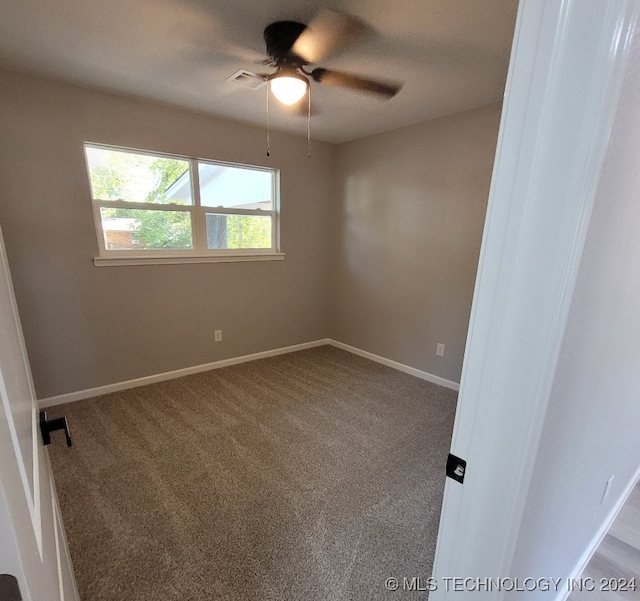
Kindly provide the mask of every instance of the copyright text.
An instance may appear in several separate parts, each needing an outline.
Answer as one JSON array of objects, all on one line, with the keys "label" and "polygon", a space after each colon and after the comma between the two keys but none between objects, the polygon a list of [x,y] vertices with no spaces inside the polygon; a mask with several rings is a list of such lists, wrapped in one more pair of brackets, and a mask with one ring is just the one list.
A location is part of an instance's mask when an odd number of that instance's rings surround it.
[{"label": "copyright text", "polygon": [[604,578],[600,579],[586,578],[569,579],[561,578],[499,578],[457,577],[427,578],[415,577],[390,577],[385,580],[384,587],[389,591],[415,592],[422,591],[472,592],[511,591],[526,592],[541,591],[545,592],[565,590],[570,591],[637,591],[636,579],[614,578]]}]

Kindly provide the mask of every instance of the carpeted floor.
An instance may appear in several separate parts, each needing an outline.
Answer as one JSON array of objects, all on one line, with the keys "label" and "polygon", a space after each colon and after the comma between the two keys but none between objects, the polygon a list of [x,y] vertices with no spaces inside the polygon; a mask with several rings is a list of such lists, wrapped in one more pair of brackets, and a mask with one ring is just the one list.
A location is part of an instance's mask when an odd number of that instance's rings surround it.
[{"label": "carpeted floor", "polygon": [[79,589],[83,601],[368,601],[393,598],[424,599],[427,593],[387,592],[383,584],[388,577],[430,576],[445,478],[444,471],[454,419],[456,393],[346,352],[327,346],[202,373],[52,408],[49,416],[68,415],[74,446],[68,450],[60,438],[49,447]]}]

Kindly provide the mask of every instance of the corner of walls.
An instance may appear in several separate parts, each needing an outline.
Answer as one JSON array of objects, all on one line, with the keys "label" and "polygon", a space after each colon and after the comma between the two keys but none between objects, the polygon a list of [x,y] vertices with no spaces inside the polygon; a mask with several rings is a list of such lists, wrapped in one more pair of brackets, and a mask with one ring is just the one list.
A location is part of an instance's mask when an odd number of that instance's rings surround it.
[{"label": "corner of walls", "polygon": [[[338,145],[334,225],[335,236],[333,262],[334,293],[331,309],[329,336],[344,343],[452,381],[459,382],[501,111],[501,102]],[[445,357],[435,355],[437,342],[445,344]]]},{"label": "corner of walls", "polygon": [[[270,166],[281,168],[282,206],[282,248],[287,257],[281,262],[108,267],[96,269],[91,262],[97,250],[82,143],[88,141],[252,164],[265,164],[263,128],[211,117],[195,112],[3,69],[0,93],[0,132],[5,143],[0,150],[0,186],[3,228],[38,396],[50,397],[328,338],[454,383],[459,379],[500,111],[496,104],[339,145],[315,142],[312,162],[307,159],[304,138],[275,132]],[[213,344],[213,329],[224,329],[224,345]],[[435,342],[446,344],[445,357],[435,357]]]}]

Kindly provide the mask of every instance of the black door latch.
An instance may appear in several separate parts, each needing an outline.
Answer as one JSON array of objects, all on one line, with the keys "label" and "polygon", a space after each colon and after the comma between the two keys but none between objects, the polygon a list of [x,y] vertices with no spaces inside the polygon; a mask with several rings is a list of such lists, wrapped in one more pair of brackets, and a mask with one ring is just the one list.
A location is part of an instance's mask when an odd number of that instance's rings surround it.
[{"label": "black door latch", "polygon": [[51,437],[50,435],[52,431],[60,430],[64,430],[66,439],[67,446],[71,448],[72,444],[67,419],[66,417],[61,417],[47,420],[46,413],[45,411],[40,411],[39,420],[42,438],[44,445],[49,445],[51,442]]},{"label": "black door latch", "polygon": [[20,593],[18,582],[15,576],[7,574],[0,574],[0,600],[5,601],[22,601],[22,597]]},{"label": "black door latch", "polygon": [[466,461],[455,456],[449,453],[446,468],[446,475],[451,478],[461,483],[463,483],[465,473],[466,469]]}]

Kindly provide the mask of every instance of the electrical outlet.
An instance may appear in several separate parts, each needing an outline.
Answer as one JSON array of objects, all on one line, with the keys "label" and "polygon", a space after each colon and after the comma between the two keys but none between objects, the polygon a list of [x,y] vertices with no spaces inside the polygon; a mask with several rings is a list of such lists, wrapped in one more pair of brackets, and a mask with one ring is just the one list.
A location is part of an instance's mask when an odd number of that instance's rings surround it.
[{"label": "electrical outlet", "polygon": [[614,478],[613,474],[608,480],[605,485],[605,486],[601,500],[601,505],[605,503],[605,501],[608,496],[610,489],[611,484]]},{"label": "electrical outlet", "polygon": [[222,341],[222,330],[215,330],[214,335],[214,340],[216,343]]},{"label": "electrical outlet", "polygon": [[445,354],[445,345],[441,343],[437,343],[436,348],[436,355],[439,356],[443,357]]}]

